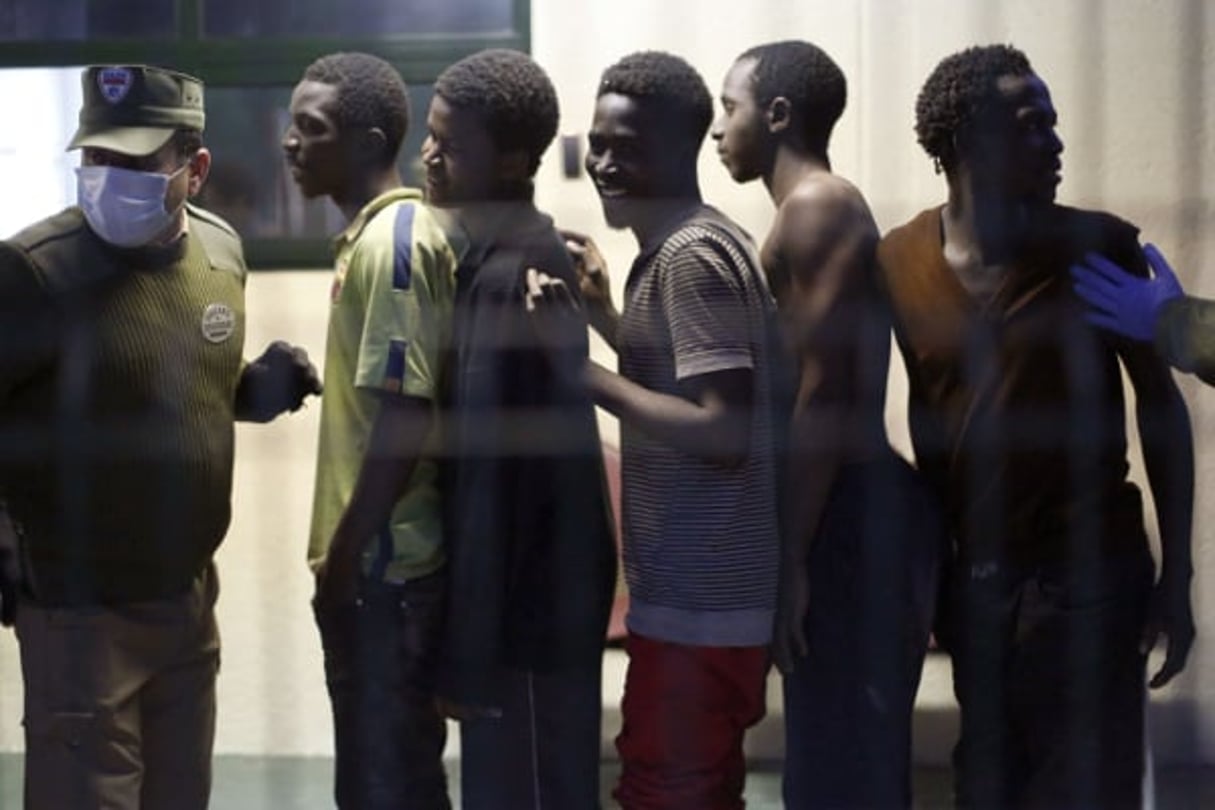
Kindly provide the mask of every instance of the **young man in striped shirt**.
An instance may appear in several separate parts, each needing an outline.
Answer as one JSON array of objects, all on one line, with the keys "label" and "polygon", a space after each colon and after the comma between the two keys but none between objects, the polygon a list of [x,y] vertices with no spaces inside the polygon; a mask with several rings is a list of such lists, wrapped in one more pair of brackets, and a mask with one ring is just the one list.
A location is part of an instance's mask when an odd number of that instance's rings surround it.
[{"label": "young man in striped shirt", "polygon": [[[599,193],[608,225],[633,230],[641,250],[628,275],[623,313],[615,312],[601,258],[590,240],[570,238],[591,323],[619,353],[619,375],[590,362],[573,369],[600,405],[621,418],[624,550],[631,601],[627,620],[629,664],[622,707],[623,729],[616,743],[624,767],[615,795],[624,807],[739,808],[745,779],[742,734],[763,716],[769,643],[776,600],[778,550],[775,472],[767,329],[773,306],[748,237],[729,219],[701,202],[696,159],[712,117],[712,100],[701,77],[683,59],[661,52],[630,55],[608,69],[601,78],[586,164]],[[571,313],[571,292],[538,271],[530,274],[528,302],[540,333]]]}]

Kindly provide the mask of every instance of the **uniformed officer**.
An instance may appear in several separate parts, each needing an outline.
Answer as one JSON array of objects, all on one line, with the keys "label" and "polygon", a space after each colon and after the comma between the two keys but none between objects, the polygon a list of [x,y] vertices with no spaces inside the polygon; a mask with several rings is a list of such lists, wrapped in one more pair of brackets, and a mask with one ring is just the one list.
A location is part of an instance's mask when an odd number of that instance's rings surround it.
[{"label": "uniformed officer", "polygon": [[0,243],[0,498],[16,526],[21,586],[2,590],[10,614],[13,592],[20,594],[16,622],[25,686],[26,808],[205,808],[208,802],[219,647],[213,608],[218,590],[211,559],[229,524],[234,419],[267,421],[320,389],[304,351],[276,342],[254,362],[243,362],[245,265],[238,235],[222,220],[187,203],[206,180],[212,157],[203,144],[203,83],[192,76],[149,66],[91,66],[83,71],[83,104],[69,149],[81,149],[77,203]]}]

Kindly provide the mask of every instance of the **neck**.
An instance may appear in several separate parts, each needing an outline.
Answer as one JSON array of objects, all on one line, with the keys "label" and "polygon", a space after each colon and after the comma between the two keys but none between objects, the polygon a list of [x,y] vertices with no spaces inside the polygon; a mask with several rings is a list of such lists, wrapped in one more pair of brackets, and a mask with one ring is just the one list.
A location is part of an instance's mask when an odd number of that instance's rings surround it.
[{"label": "neck", "polygon": [[662,235],[671,223],[691,209],[702,204],[697,170],[694,161],[690,159],[673,164],[679,168],[671,168],[660,176],[654,184],[655,197],[633,200],[630,206],[633,210],[629,227],[643,248],[653,239]]},{"label": "neck", "polygon": [[778,147],[770,169],[763,177],[763,181],[774,203],[779,207],[787,197],[800,182],[811,175],[831,172],[830,162],[825,152],[817,152],[799,148],[782,142]]},{"label": "neck", "polygon": [[161,247],[169,245],[175,242],[184,235],[187,229],[187,223],[186,210],[184,202],[169,226],[158,236],[153,239],[149,244],[150,247]]},{"label": "neck", "polygon": [[456,213],[460,220],[475,230],[480,230],[488,224],[496,223],[506,217],[516,216],[519,211],[530,207],[530,201],[519,199],[487,199],[464,203],[450,207],[452,211]]},{"label": "neck", "polygon": [[332,197],[347,222],[351,222],[367,203],[384,193],[403,186],[401,176],[394,165],[380,170],[368,172],[360,177],[354,178],[343,192]]},{"label": "neck", "polygon": [[534,184],[531,178],[521,180],[503,181],[495,191],[494,201],[500,203],[523,202],[530,202],[534,196]]},{"label": "neck", "polygon": [[949,198],[943,216],[947,242],[970,248],[980,256],[984,264],[994,264],[1006,261],[1014,256],[1029,235],[1032,209],[1026,202],[977,188],[972,178],[965,171],[949,177]]},{"label": "neck", "polygon": [[688,211],[703,204],[698,189],[694,193],[651,200],[647,200],[640,208],[638,221],[630,227],[640,247],[644,247],[670,229],[671,225],[686,216]]}]

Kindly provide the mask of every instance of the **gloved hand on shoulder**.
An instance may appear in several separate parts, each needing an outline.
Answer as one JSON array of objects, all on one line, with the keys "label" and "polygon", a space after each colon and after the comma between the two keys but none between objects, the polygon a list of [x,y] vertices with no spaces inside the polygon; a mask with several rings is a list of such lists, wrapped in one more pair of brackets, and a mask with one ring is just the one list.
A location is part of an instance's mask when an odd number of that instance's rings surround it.
[{"label": "gloved hand on shoulder", "polygon": [[1169,264],[1153,244],[1144,246],[1144,255],[1153,272],[1151,279],[1132,275],[1116,264],[1101,255],[1089,253],[1082,264],[1071,266],[1074,290],[1090,306],[1085,316],[1090,323],[1135,340],[1150,342],[1155,338],[1158,313],[1165,303],[1184,294],[1181,285]]}]

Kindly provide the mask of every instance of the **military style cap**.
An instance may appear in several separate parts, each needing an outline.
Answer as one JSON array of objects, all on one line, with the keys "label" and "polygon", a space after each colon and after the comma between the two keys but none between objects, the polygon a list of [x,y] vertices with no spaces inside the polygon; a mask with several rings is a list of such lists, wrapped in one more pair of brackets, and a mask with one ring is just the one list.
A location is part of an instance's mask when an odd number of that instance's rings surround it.
[{"label": "military style cap", "polygon": [[83,101],[79,116],[79,126],[69,145],[68,150],[84,147],[98,147],[133,156],[148,155],[163,146],[178,127],[202,130],[204,126],[203,83],[192,76],[153,66],[95,66],[85,68],[82,75]]}]

